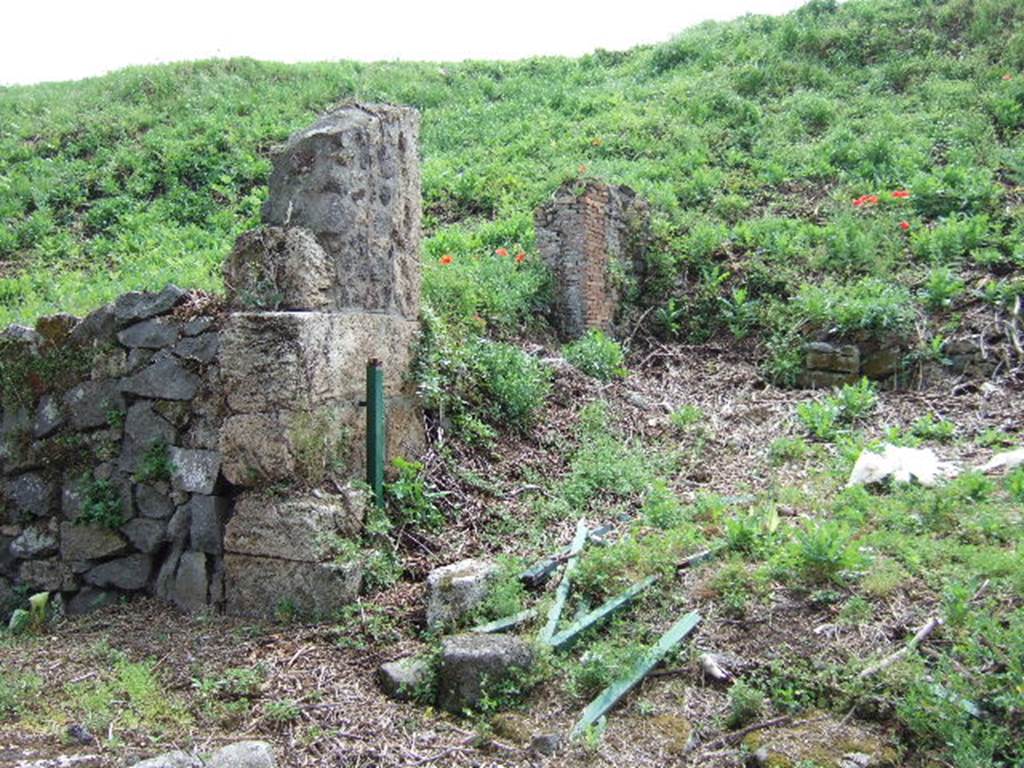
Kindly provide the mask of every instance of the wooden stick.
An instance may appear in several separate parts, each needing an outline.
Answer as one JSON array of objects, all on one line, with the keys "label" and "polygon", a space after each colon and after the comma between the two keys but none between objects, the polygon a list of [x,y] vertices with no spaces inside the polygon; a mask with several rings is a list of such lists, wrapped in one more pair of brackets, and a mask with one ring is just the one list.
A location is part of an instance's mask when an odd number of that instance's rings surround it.
[{"label": "wooden stick", "polygon": [[891,666],[904,657],[919,644],[929,637],[935,629],[944,622],[940,617],[934,617],[920,628],[914,636],[906,645],[877,663],[866,668],[859,674],[858,679],[866,679]]}]

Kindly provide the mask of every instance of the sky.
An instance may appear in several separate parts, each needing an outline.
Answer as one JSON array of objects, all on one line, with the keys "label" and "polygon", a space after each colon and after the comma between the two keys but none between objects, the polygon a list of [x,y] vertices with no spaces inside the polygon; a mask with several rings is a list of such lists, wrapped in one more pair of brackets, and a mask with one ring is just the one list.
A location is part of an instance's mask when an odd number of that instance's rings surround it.
[{"label": "sky", "polygon": [[728,20],[748,13],[779,14],[800,6],[806,0],[628,0],[612,3],[577,0],[419,0],[372,0],[320,2],[313,0],[130,0],[15,0],[5,4],[0,40],[0,85],[82,79],[126,66],[206,58],[246,57],[287,62],[350,59],[365,61],[390,60],[455,61],[465,59],[514,59],[536,55],[580,55],[598,48],[621,50],[640,44],[661,42],[688,27],[709,19]]}]

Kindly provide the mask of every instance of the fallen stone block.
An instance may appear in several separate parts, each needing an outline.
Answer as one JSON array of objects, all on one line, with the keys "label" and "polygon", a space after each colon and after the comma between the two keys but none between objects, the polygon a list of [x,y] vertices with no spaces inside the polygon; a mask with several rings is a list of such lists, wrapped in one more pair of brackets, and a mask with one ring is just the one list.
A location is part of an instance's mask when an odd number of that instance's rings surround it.
[{"label": "fallen stone block", "polygon": [[534,652],[527,643],[513,636],[505,635],[479,635],[469,634],[450,637],[443,641],[437,682],[438,692],[437,706],[449,712],[460,713],[477,708],[488,691],[493,692],[519,675],[529,672],[534,662]]},{"label": "fallen stone block", "polygon": [[381,664],[378,670],[378,680],[383,691],[388,697],[400,701],[411,701],[417,692],[427,685],[431,678],[433,671],[429,662],[422,658],[412,656]]},{"label": "fallen stone block", "polygon": [[428,601],[426,612],[427,627],[431,629],[454,626],[465,616],[478,607],[484,601],[500,570],[496,563],[477,559],[467,559],[456,563],[434,569],[427,577]]}]

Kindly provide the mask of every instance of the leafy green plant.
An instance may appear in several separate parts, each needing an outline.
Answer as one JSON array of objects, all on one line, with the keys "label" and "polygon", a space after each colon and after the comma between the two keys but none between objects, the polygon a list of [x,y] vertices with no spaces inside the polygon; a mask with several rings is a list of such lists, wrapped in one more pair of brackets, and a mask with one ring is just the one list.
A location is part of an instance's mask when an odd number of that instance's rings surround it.
[{"label": "leafy green plant", "polygon": [[861,565],[863,558],[860,548],[853,540],[852,534],[846,526],[836,521],[810,522],[804,527],[796,532],[795,549],[798,570],[811,581],[818,583],[830,581],[841,582],[849,572]]},{"label": "leafy green plant", "polygon": [[135,476],[136,480],[141,483],[151,483],[161,481],[169,481],[174,471],[174,466],[170,456],[169,445],[163,439],[152,442],[146,449],[139,463]]},{"label": "leafy green plant", "polygon": [[811,400],[797,405],[797,416],[810,433],[822,440],[830,441],[835,439],[843,428],[862,420],[873,411],[877,404],[877,392],[874,384],[863,377],[858,383],[843,386],[830,395],[821,400]]},{"label": "leafy green plant", "polygon": [[705,415],[702,409],[697,406],[689,404],[684,404],[673,411],[670,415],[670,421],[675,428],[679,430],[685,430],[690,427],[700,423],[705,420]]},{"label": "leafy green plant", "polygon": [[911,434],[924,440],[940,442],[949,442],[954,436],[957,429],[955,423],[942,419],[937,419],[934,415],[929,413],[915,421],[911,428]]},{"label": "leafy green plant", "polygon": [[90,473],[82,477],[80,490],[81,496],[80,510],[74,521],[78,525],[92,525],[112,529],[120,527],[124,522],[124,505],[119,487],[108,479],[95,479]]},{"label": "leafy green plant", "polygon": [[965,285],[963,280],[948,267],[939,267],[931,270],[922,289],[922,296],[925,306],[934,311],[941,310],[952,306],[955,300],[965,292]]},{"label": "leafy green plant", "polygon": [[603,381],[624,377],[628,372],[624,365],[624,355],[621,347],[615,340],[608,337],[601,330],[591,330],[584,336],[565,346],[563,353],[566,359],[583,373]]},{"label": "leafy green plant", "polygon": [[740,728],[756,720],[761,715],[764,705],[764,695],[757,689],[741,680],[733,684],[729,691],[729,713],[725,722],[726,728],[731,729]]},{"label": "leafy green plant", "polygon": [[427,489],[424,474],[424,466],[421,462],[407,460],[401,457],[397,457],[391,461],[396,473],[394,480],[385,484],[385,496],[391,521],[397,525],[436,531],[444,525],[445,519],[443,512],[438,508],[435,502],[445,494]]},{"label": "leafy green plant", "polygon": [[799,461],[805,458],[810,451],[810,447],[804,439],[799,437],[791,438],[783,437],[775,440],[769,447],[768,455],[772,463],[776,465]]}]

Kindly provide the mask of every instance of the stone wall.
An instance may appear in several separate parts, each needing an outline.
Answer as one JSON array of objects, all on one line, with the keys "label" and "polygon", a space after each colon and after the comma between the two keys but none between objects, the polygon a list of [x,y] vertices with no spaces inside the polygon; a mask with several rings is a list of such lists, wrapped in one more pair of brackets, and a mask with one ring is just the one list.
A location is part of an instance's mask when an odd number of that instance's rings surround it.
[{"label": "stone wall", "polygon": [[612,186],[595,181],[564,185],[535,214],[537,244],[554,277],[553,323],[564,338],[576,338],[593,329],[612,331],[620,315],[620,304],[627,282],[637,279],[642,269],[642,257],[649,238],[649,206],[628,187]]},{"label": "stone wall", "polygon": [[230,505],[220,472],[219,427],[224,407],[218,358],[220,335],[217,319],[204,313],[193,297],[172,286],[159,293],[129,293],[80,321],[66,314],[42,319],[31,329],[13,325],[3,333],[0,355],[5,374],[0,449],[3,458],[2,523],[0,530],[0,602],[15,584],[61,593],[71,614],[98,606],[122,594],[148,590],[189,610],[218,607],[223,601],[222,527]]},{"label": "stone wall", "polygon": [[856,382],[863,377],[879,381],[889,379],[900,371],[901,362],[911,346],[909,340],[891,334],[875,335],[864,333],[841,338],[824,335],[804,345],[804,365],[797,382],[799,386],[807,388],[828,388]]},{"label": "stone wall", "polygon": [[275,152],[264,226],[240,237],[225,265],[226,305],[206,313],[212,303],[171,286],[160,293],[129,294],[80,321],[65,315],[41,319],[34,330],[14,325],[5,332],[0,350],[4,403],[2,418],[3,527],[0,531],[0,602],[6,602],[15,584],[61,593],[70,611],[86,610],[127,592],[150,592],[187,610],[221,610],[246,615],[270,615],[283,606],[308,614],[327,614],[359,594],[362,573],[357,558],[339,558],[361,534],[365,498],[356,488],[365,471],[365,366],[370,357],[384,361],[388,455],[416,456],[423,448],[422,421],[410,372],[418,338],[420,211],[417,113],[410,109],[349,104],[330,113]]}]

